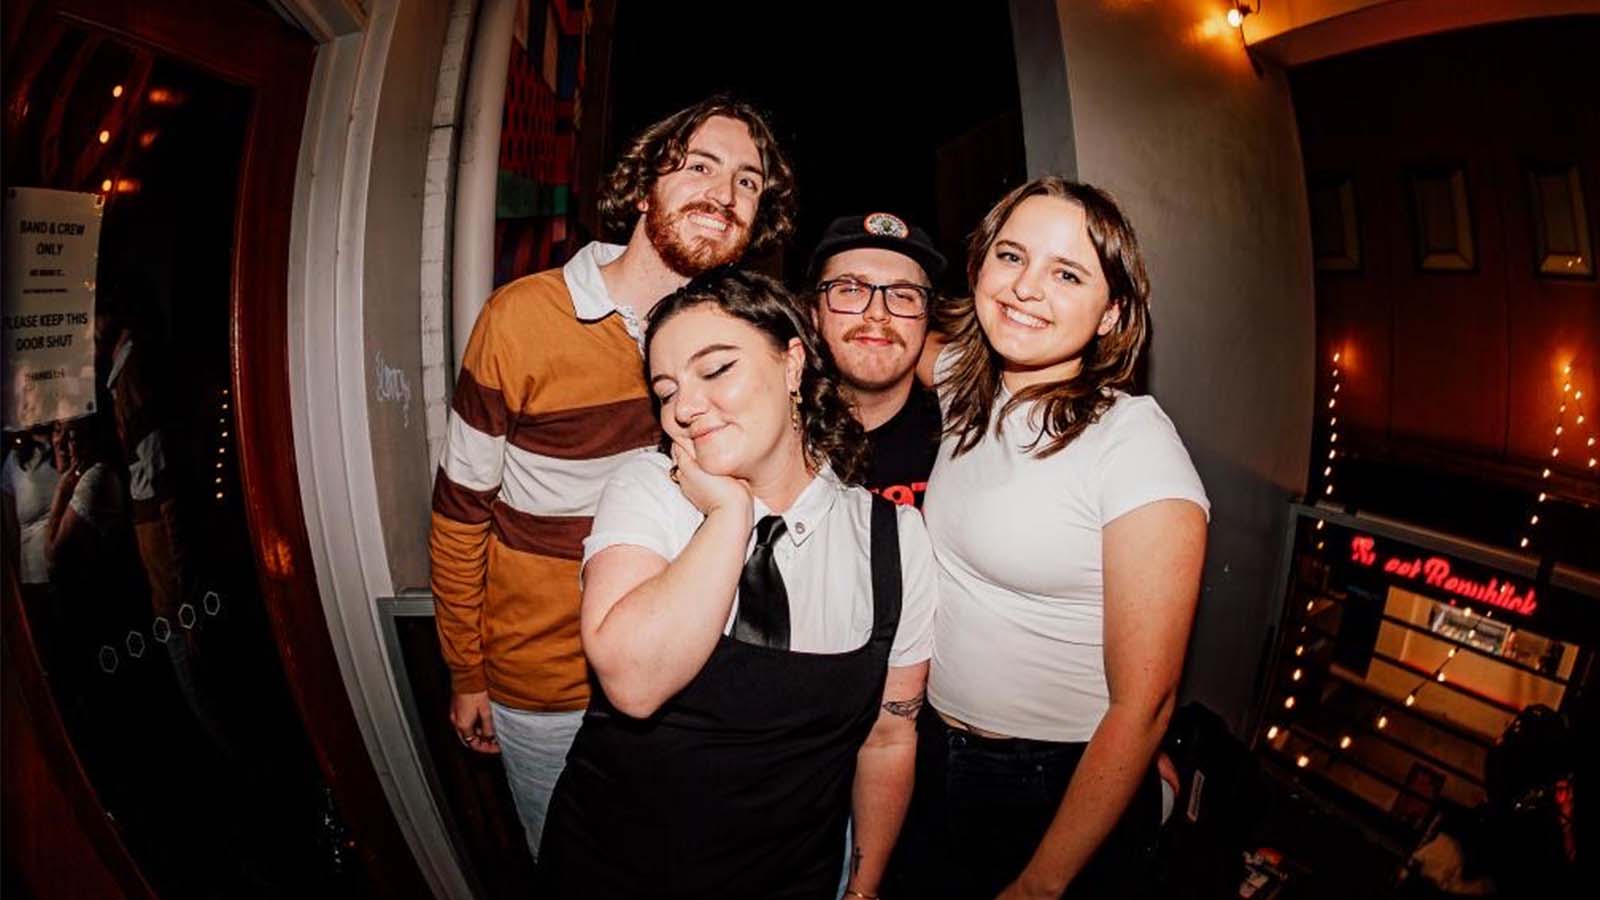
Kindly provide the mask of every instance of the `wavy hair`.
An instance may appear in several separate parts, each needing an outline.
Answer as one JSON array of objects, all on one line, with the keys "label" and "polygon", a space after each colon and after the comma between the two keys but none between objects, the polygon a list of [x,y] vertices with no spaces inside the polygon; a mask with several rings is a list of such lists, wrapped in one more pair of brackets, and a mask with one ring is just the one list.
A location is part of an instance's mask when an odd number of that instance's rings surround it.
[{"label": "wavy hair", "polygon": [[598,204],[603,226],[615,235],[626,235],[634,226],[640,214],[638,204],[648,198],[659,177],[684,167],[689,139],[706,120],[719,115],[745,123],[762,161],[764,180],[756,213],[750,225],[750,252],[760,253],[786,238],[793,232],[795,212],[795,184],[792,170],[764,116],[753,107],[726,94],[717,94],[646,127],[632,142],[602,184]]},{"label": "wavy hair", "polygon": [[939,383],[940,393],[949,398],[945,434],[956,439],[956,456],[975,447],[988,432],[994,401],[1001,387],[1002,361],[979,325],[974,299],[979,273],[1001,229],[1017,207],[1029,197],[1049,195],[1083,207],[1088,234],[1108,284],[1110,303],[1120,311],[1115,326],[1106,336],[1095,335],[1083,350],[1081,371],[1071,379],[1026,387],[1007,400],[994,422],[994,435],[1001,438],[1004,420],[1019,406],[1034,405],[1042,427],[1027,449],[1040,459],[1060,452],[1114,403],[1113,391],[1131,386],[1149,331],[1149,283],[1133,229],[1113,199],[1099,188],[1054,176],[1043,176],[1010,191],[989,211],[969,240],[967,267],[969,296],[947,303],[940,315],[940,328],[948,337],[953,360]]},{"label": "wavy hair", "polygon": [[806,354],[800,378],[799,407],[803,453],[814,467],[828,464],[843,483],[859,483],[866,470],[866,436],[842,391],[836,367],[810,316],[778,282],[764,275],[724,266],[706,271],[660,301],[651,312],[644,339],[645,358],[662,325],[681,312],[708,304],[755,327],[770,340],[776,352],[782,352],[798,337]]}]

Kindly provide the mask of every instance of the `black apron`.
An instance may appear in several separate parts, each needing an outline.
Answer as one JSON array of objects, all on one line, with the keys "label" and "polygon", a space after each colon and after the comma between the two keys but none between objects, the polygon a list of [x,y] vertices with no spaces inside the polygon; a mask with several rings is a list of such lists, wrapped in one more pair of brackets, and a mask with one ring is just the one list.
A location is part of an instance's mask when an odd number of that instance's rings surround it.
[{"label": "black apron", "polygon": [[615,710],[595,679],[591,702],[553,794],[540,853],[541,879],[555,897],[630,898],[833,898],[838,891],[857,752],[875,723],[884,688],[888,657],[901,611],[901,570],[894,504],[873,497],[871,552],[874,622],[870,640],[853,651],[836,654],[803,653],[742,643],[724,635],[697,676],[649,719],[637,720]]}]

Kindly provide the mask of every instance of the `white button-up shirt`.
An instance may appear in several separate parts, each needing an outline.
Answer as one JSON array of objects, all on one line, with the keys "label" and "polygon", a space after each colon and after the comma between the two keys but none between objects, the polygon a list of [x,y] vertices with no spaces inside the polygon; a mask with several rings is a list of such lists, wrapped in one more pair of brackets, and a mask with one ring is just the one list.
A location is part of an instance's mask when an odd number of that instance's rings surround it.
[{"label": "white button-up shirt", "polygon": [[[872,495],[861,487],[844,485],[825,467],[782,515],[787,529],[777,540],[774,553],[790,601],[792,651],[839,654],[860,647],[870,636],[874,619],[870,558]],[[652,451],[625,463],[606,485],[599,500],[592,531],[584,543],[584,563],[605,548],[616,545],[636,545],[671,561],[685,548],[704,518],[669,477],[671,459]],[[902,609],[888,664],[903,668],[931,658],[936,576],[929,539],[920,514],[911,506],[898,506],[897,511],[902,574]],[[754,522],[772,513],[758,498],[754,505]],[[724,631],[730,632],[737,613],[737,597]],[[753,549],[753,532],[745,554]]]}]

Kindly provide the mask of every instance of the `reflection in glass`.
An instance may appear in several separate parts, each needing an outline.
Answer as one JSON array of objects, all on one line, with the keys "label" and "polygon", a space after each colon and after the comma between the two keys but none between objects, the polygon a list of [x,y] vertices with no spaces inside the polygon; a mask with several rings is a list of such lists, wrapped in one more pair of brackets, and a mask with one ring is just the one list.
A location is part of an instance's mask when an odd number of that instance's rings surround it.
[{"label": "reflection in glass", "polygon": [[162,897],[360,896],[367,891],[291,701],[257,588],[257,573],[236,470],[230,298],[240,162],[253,101],[251,92],[169,59],[42,15],[22,42],[30,50],[7,64],[5,185],[105,194],[94,315],[96,413],[5,437],[3,481],[7,558],[18,558],[23,607],[53,696],[85,772],[143,873]]}]

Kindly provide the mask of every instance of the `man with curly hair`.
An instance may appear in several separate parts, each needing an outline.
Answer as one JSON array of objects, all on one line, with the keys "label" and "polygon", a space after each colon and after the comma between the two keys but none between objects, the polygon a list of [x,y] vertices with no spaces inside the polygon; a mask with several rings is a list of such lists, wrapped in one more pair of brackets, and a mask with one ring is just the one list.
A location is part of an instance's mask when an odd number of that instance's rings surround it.
[{"label": "man with curly hair", "polygon": [[640,362],[643,323],[658,300],[701,272],[780,242],[793,230],[793,175],[768,125],[750,105],[717,95],[647,127],[632,143],[604,184],[599,206],[607,227],[626,236],[626,244],[589,243],[563,267],[514,280],[491,295],[473,328],[454,395],[447,443],[435,483],[430,546],[436,618],[443,654],[452,674],[451,724],[465,748],[502,757],[530,850],[536,859],[550,794],[590,696],[579,634],[579,565],[600,489],[621,463],[657,443],[659,433]]}]

